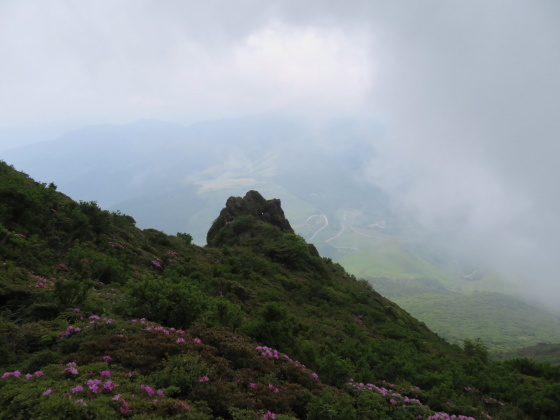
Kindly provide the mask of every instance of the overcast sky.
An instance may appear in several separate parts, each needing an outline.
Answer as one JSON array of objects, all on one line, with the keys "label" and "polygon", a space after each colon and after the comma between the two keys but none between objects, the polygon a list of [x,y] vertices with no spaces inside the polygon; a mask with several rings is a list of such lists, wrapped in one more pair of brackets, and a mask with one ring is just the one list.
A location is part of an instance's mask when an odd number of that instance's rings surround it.
[{"label": "overcast sky", "polygon": [[53,136],[63,130],[94,123],[124,123],[147,117],[182,122],[273,112],[301,115],[317,120],[342,116],[374,118],[383,126],[383,137],[375,139],[377,151],[367,176],[413,208],[425,226],[440,232],[462,251],[480,256],[523,284],[528,291],[557,301],[560,296],[560,186],[560,67],[560,2],[554,0],[374,1],[150,0],[0,0],[0,149]]}]

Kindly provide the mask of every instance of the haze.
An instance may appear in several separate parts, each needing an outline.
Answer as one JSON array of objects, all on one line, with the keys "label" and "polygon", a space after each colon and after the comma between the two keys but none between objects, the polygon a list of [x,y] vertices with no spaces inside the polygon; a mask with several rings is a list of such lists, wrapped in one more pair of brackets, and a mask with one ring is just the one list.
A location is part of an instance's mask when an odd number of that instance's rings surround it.
[{"label": "haze", "polygon": [[371,183],[382,187],[415,212],[419,221],[451,248],[491,265],[531,294],[553,306],[560,295],[559,267],[560,237],[559,145],[560,116],[560,4],[555,1],[416,1],[303,1],[104,1],[56,2],[3,0],[0,4],[0,148],[5,149],[54,138],[69,130],[90,124],[121,123],[150,118],[182,123],[266,113],[299,116],[316,125],[340,117],[377,121],[384,133],[370,133],[375,150],[366,176]]}]

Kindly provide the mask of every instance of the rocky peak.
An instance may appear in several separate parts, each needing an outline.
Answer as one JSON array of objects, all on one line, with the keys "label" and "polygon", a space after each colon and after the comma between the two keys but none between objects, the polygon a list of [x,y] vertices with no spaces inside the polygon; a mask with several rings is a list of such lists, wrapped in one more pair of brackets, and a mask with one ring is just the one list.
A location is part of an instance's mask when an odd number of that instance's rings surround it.
[{"label": "rocky peak", "polygon": [[243,198],[239,197],[231,197],[227,200],[226,205],[221,211],[219,216],[214,222],[207,235],[207,243],[210,245],[216,245],[216,238],[219,231],[233,222],[241,216],[249,215],[260,221],[271,224],[279,228],[282,232],[289,233],[294,233],[294,232],[281,207],[281,203],[280,199],[274,199],[266,200],[258,191],[249,190]]}]

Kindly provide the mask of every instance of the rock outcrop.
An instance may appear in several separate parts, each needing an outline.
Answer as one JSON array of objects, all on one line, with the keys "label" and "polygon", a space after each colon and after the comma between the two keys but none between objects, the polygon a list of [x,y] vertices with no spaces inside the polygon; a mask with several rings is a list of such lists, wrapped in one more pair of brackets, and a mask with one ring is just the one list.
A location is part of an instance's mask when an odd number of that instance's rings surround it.
[{"label": "rock outcrop", "polygon": [[295,233],[281,208],[281,203],[280,199],[273,199],[267,200],[257,191],[251,190],[246,193],[245,197],[231,197],[227,200],[225,208],[223,208],[218,217],[212,225],[207,235],[207,241],[208,245],[220,245],[218,239],[220,231],[238,219],[242,216],[251,216],[256,220],[271,224],[277,227],[284,233]]}]

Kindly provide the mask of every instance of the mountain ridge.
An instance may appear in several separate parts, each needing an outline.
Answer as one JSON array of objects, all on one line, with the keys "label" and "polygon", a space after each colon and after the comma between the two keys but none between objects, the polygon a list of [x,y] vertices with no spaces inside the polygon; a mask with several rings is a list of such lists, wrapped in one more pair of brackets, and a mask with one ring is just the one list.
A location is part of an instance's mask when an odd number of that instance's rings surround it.
[{"label": "mountain ridge", "polygon": [[447,418],[460,415],[464,418],[555,419],[560,407],[558,388],[560,369],[520,359],[501,363],[490,360],[483,344],[466,340],[462,348],[450,345],[402,309],[344,271],[340,265],[314,254],[303,238],[266,221],[241,214],[221,231],[243,221],[241,240],[203,248],[192,244],[192,237],[184,233],[173,236],[151,229],[137,229],[133,217],[100,209],[95,202],[76,202],[59,193],[54,185],[38,183],[0,161],[0,251],[2,258],[0,285],[0,368],[0,418],[156,418],[239,419],[276,418],[280,419]]},{"label": "mountain ridge", "polygon": [[[119,126],[113,125],[73,132],[65,141],[77,144],[73,149],[51,142],[5,153],[4,157],[33,174],[35,178],[55,183],[73,198],[98,202],[101,207],[133,215],[141,228],[155,228],[169,233],[189,232],[197,245],[206,243],[207,228],[223,207],[224,197],[242,195],[252,188],[267,196],[281,197],[288,217],[297,226],[301,225],[313,214],[325,214],[330,224],[325,227],[322,219],[316,218],[306,225],[295,228],[296,232],[314,245],[320,253],[342,264],[354,275],[365,279],[396,278],[395,286],[401,286],[405,277],[436,280],[450,293],[497,292],[511,296],[511,302],[524,296],[483,266],[460,262],[464,258],[429,245],[429,236],[418,229],[407,210],[400,207],[368,178],[369,158],[375,155],[375,140],[362,135],[361,126],[364,122],[350,120],[310,126],[295,117],[254,116],[220,121],[203,121],[184,127],[176,124],[148,121]],[[452,316],[422,319],[448,338],[467,337],[471,339],[494,334],[495,330],[480,322],[476,330],[463,328],[462,313],[450,300],[445,303]],[[506,328],[491,341],[491,351],[511,350],[514,343],[509,339],[523,323]],[[394,296],[408,310],[421,317],[430,308],[430,303],[421,307]],[[464,276],[472,272],[474,266],[484,275],[480,278],[466,280]],[[547,334],[538,333],[530,345],[548,339]],[[550,323],[555,335],[560,334],[560,323]],[[481,312],[483,302],[465,298],[465,302],[478,305]],[[95,145],[110,143],[109,152]],[[80,153],[80,147],[88,147],[91,153]],[[383,220],[383,229],[371,226]],[[531,327],[525,333],[541,330]],[[422,296],[416,296],[416,301],[422,303]],[[532,325],[537,326],[539,319],[535,318]],[[502,317],[508,313],[505,307]]]}]

